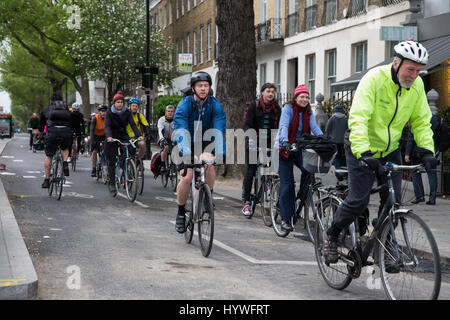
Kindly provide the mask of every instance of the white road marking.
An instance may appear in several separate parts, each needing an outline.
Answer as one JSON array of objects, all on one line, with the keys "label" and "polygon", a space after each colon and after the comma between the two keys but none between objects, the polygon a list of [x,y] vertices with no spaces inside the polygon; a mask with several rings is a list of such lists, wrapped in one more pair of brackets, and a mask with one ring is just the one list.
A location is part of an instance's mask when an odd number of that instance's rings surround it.
[{"label": "white road marking", "polygon": [[13,162],[23,162],[23,160],[18,159],[14,159],[16,160],[13,160]]},{"label": "white road marking", "polygon": [[8,159],[12,159],[16,157],[14,156],[2,156],[2,158]]},{"label": "white road marking", "polygon": [[[314,261],[303,261],[281,260],[262,260],[256,259],[236,249],[231,247],[216,239],[214,239],[213,244],[218,246],[227,251],[253,264],[260,264],[267,265],[271,264],[280,265],[291,265],[312,266],[316,266],[318,262]],[[175,221],[171,221],[169,222],[175,225]],[[195,229],[193,234],[198,235]]]},{"label": "white road marking", "polygon": [[26,171],[27,173],[32,174],[38,174],[42,172],[40,171]]},{"label": "white road marking", "polygon": [[177,199],[173,198],[163,197],[156,196],[155,199],[164,201],[173,202],[177,203]]},{"label": "white road marking", "polygon": [[11,176],[16,175],[16,173],[8,172],[0,172],[1,175],[10,175]]},{"label": "white road marking", "polygon": [[34,179],[38,177],[34,176],[23,176],[23,178],[28,179]]},{"label": "white road marking", "polygon": [[[133,202],[144,208],[149,208],[149,206],[137,200],[136,200]],[[124,198],[128,199],[127,196],[119,192],[118,191],[118,195]]]}]

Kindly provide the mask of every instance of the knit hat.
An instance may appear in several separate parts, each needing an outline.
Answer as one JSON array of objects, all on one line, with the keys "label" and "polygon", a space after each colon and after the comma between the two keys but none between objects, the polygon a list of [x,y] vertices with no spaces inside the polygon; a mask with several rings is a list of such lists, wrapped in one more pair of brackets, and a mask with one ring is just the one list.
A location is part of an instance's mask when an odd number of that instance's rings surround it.
[{"label": "knit hat", "polygon": [[339,104],[335,106],[333,110],[335,112],[341,112],[342,114],[343,110],[343,106]]},{"label": "knit hat", "polygon": [[305,93],[309,95],[310,95],[310,93],[307,88],[305,84],[302,84],[296,87],[294,92],[294,96],[297,96],[298,94]]},{"label": "knit hat", "polygon": [[124,101],[124,97],[122,91],[118,91],[116,94],[115,96],[114,94],[113,101],[114,102],[118,101],[116,100],[120,100]]}]

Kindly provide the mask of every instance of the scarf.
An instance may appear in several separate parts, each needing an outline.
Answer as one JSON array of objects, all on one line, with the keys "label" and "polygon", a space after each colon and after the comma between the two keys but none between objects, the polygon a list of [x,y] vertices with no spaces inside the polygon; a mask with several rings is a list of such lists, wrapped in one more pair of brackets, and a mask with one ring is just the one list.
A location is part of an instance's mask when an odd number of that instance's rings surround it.
[{"label": "scarf", "polygon": [[266,105],[264,102],[263,98],[261,97],[259,101],[262,109],[263,113],[268,114],[269,114],[272,112],[273,112],[277,113],[276,104],[277,101],[274,99]]},{"label": "scarf", "polygon": [[116,109],[114,104],[113,106],[112,104],[111,108],[111,112],[119,115],[123,112],[127,110],[127,107],[125,106],[123,106],[121,110]]},{"label": "scarf", "polygon": [[[294,102],[292,106],[293,110],[293,116],[290,123],[288,131],[288,139],[290,144],[293,144],[296,140],[297,135],[299,127],[300,117],[299,113],[302,112],[302,134],[311,134],[310,123],[310,113],[307,112],[307,107],[300,107]],[[279,153],[287,159],[292,152],[287,153],[284,149],[280,148]]]}]

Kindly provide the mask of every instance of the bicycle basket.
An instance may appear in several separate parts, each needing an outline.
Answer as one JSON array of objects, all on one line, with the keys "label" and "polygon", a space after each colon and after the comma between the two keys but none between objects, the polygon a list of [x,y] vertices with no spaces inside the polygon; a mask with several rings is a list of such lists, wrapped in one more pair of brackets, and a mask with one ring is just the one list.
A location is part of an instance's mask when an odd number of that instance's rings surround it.
[{"label": "bicycle basket", "polygon": [[303,166],[308,172],[313,173],[328,173],[334,158],[335,154],[333,155],[329,161],[323,161],[323,159],[312,149],[303,149],[302,152],[302,156]]}]

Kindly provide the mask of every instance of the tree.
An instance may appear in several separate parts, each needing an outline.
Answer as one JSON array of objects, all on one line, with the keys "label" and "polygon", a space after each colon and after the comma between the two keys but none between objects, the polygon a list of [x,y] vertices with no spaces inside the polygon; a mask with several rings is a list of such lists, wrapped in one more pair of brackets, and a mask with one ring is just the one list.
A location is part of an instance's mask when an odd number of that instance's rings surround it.
[{"label": "tree", "polygon": [[[64,44],[65,49],[78,63],[78,65],[86,69],[90,80],[101,79],[106,81],[108,90],[108,101],[112,101],[113,95],[126,84],[140,82],[142,76],[135,73],[135,67],[145,65],[146,39],[145,8],[141,1],[117,0],[100,0],[96,1],[86,0],[81,0],[76,3],[80,6],[80,29],[74,30],[75,40]],[[168,84],[175,75],[173,71],[166,70],[162,67],[170,63],[169,58],[174,46],[165,44],[161,31],[157,25],[152,25],[150,41],[152,50],[151,59],[151,66],[158,66],[160,71],[155,80],[161,84]]]},{"label": "tree", "polygon": [[[225,109],[227,117],[227,128],[237,129],[242,127],[245,102],[254,99],[256,90],[256,51],[254,25],[253,0],[234,1],[230,0],[216,0],[217,10],[216,24],[218,27],[218,41],[219,55],[218,62],[219,70],[216,77],[217,84],[216,95],[221,102]],[[238,174],[233,171],[233,175]]]}]

